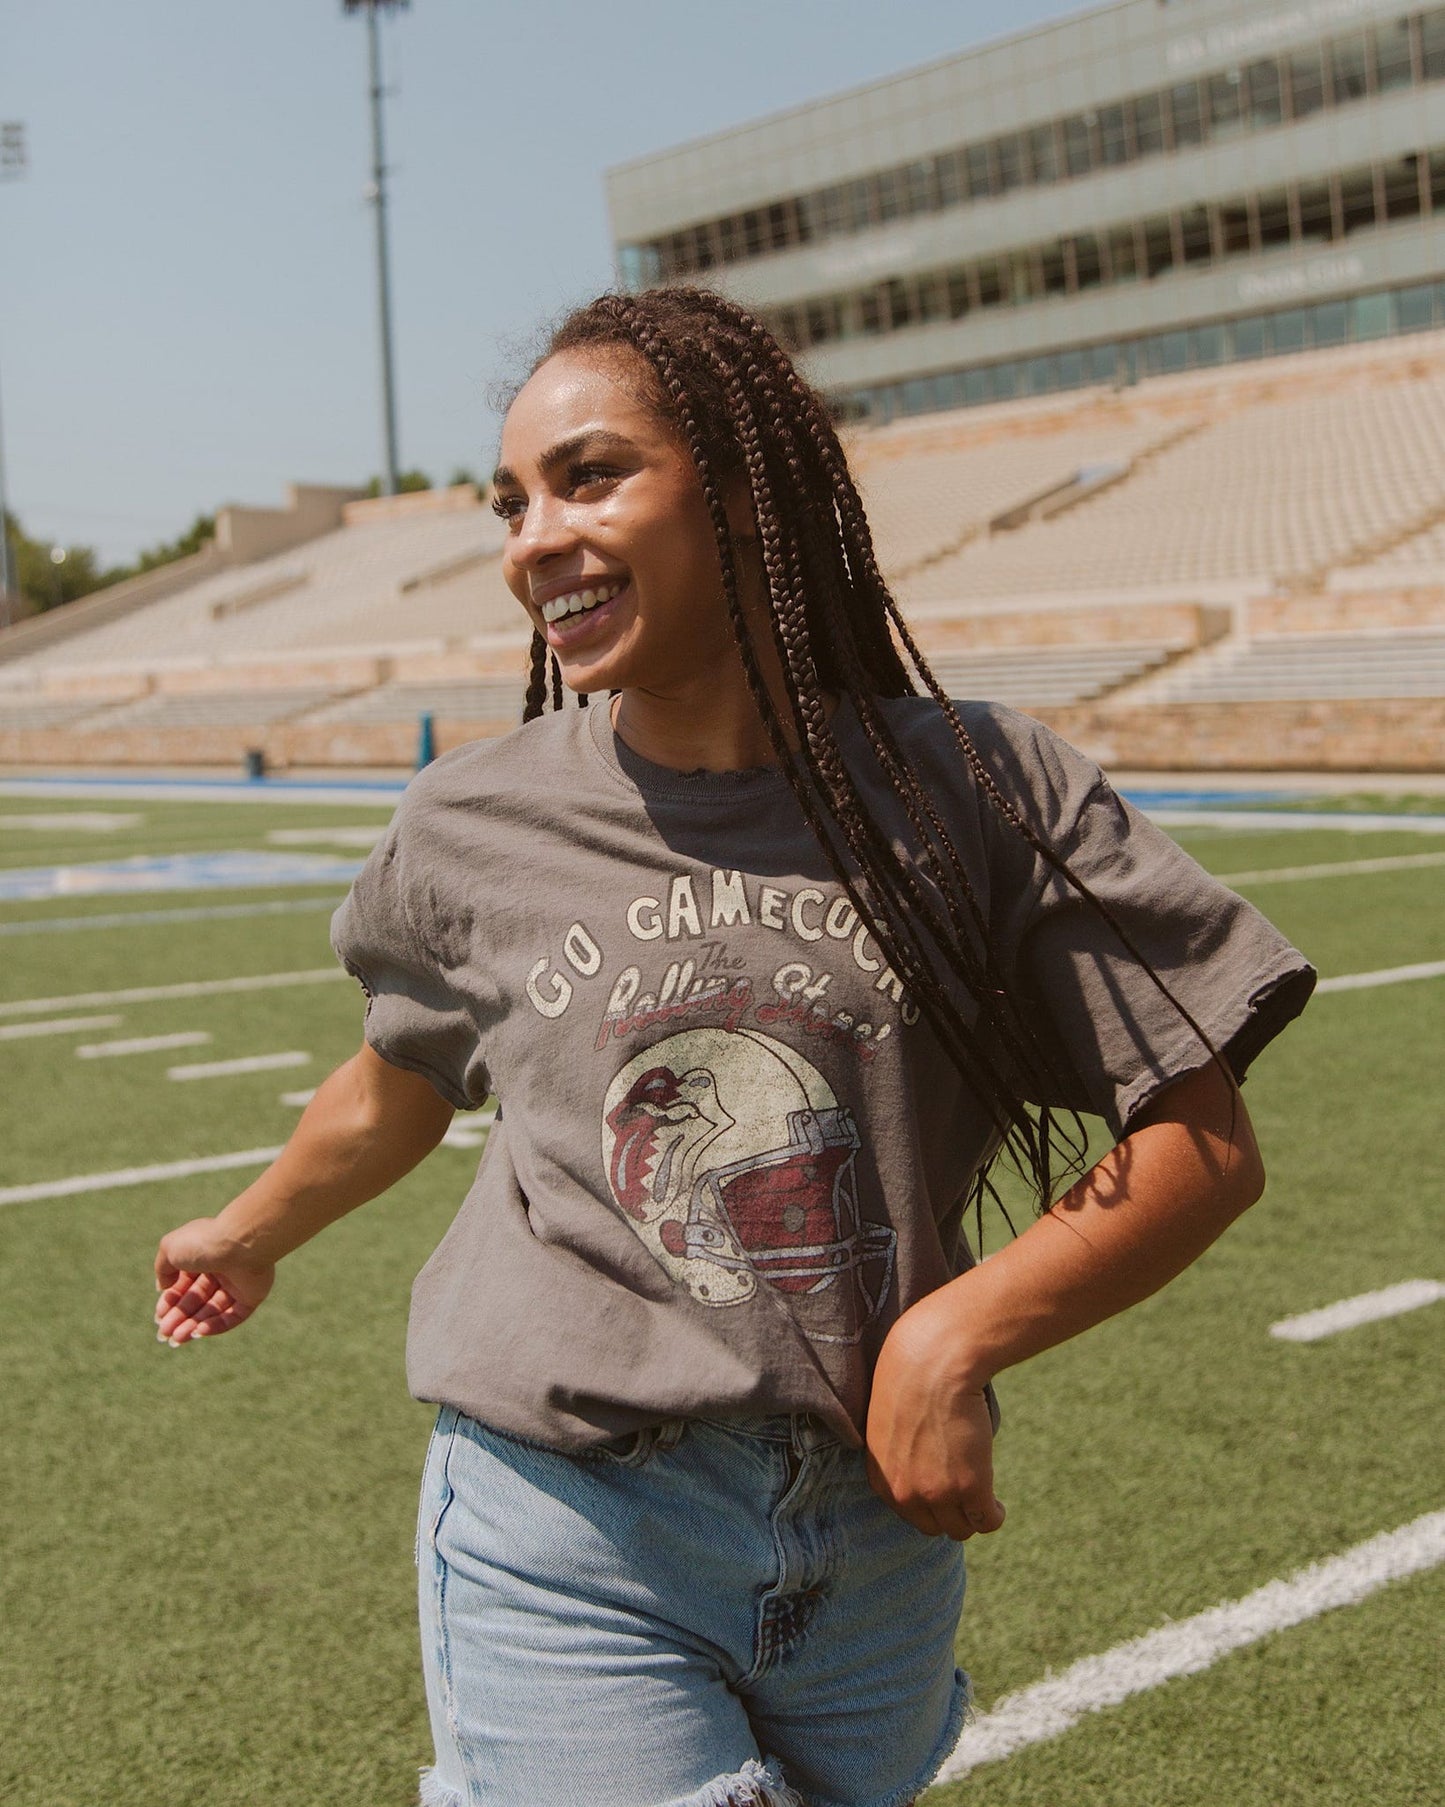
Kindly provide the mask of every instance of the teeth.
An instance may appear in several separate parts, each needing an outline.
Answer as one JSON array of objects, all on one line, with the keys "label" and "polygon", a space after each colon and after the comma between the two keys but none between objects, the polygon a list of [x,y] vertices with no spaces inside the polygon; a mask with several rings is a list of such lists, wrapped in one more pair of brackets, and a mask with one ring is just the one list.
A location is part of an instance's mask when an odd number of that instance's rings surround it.
[{"label": "teeth", "polygon": [[542,605],[544,620],[550,624],[568,615],[583,612],[610,600],[618,594],[624,586],[621,582],[587,589],[551,599]]}]

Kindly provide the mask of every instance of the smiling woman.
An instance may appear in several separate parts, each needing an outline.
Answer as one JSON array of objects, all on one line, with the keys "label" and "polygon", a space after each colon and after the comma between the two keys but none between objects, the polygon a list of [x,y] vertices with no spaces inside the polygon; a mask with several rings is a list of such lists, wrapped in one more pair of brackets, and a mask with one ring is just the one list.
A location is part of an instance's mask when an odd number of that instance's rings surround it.
[{"label": "smiling woman", "polygon": [[[363,1050],[321,1086],[274,1167],[222,1212],[166,1236],[157,1259],[161,1337],[177,1347],[241,1324],[267,1297],[279,1258],[423,1159],[458,1110],[501,1101],[475,1184],[413,1291],[408,1381],[440,1409],[424,1472],[418,1538],[423,1661],[436,1750],[421,1796],[436,1807],[905,1807],[934,1777],[957,1737],[968,1693],[953,1656],[967,1539],[1004,1523],[993,1480],[994,1376],[1154,1292],[1193,1260],[1261,1190],[1262,1166],[1236,1085],[1253,1057],[1306,1002],[1314,974],[1268,923],[1120,800],[1096,766],[1025,716],[940,692],[883,583],[843,451],[822,405],[760,323],[717,294],[666,290],[600,298],[564,322],[508,409],[495,483],[508,584],[534,626],[526,721],[513,735],[456,750],[419,774],[333,923],[334,946],[367,995]],[[1033,1182],[1040,1217],[982,1265],[963,1231],[1001,1156]],[[1085,1173],[1080,1111],[1102,1116],[1117,1144]]]}]

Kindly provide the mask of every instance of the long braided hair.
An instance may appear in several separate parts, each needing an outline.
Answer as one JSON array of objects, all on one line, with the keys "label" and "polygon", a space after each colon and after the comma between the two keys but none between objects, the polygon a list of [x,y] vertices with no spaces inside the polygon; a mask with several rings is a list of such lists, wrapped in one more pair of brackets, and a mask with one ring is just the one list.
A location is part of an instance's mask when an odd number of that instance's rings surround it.
[{"label": "long braided hair", "polygon": [[[690,453],[713,527],[728,614],[748,684],[771,747],[833,871],[900,983],[991,1120],[991,1156],[975,1181],[974,1206],[998,1197],[989,1173],[1000,1155],[1022,1174],[1046,1210],[1061,1174],[1078,1175],[1085,1165],[1086,1134],[1076,1113],[1048,1107],[1065,1089],[1055,1059],[1011,994],[984,911],[958,847],[927,786],[907,760],[880,700],[918,694],[919,683],[939,706],[980,795],[1015,835],[1094,907],[1214,1056],[1209,1039],[1158,978],[1118,922],[1005,795],[922,656],[878,568],[866,515],[826,406],[760,321],[715,291],[668,286],[635,294],[606,294],[569,314],[552,334],[535,368],[557,353],[596,350],[639,358],[650,373],[658,409]],[[744,481],[756,529],[774,646],[782,672],[787,722],[770,692],[744,606],[723,485]],[[906,815],[913,846],[902,853],[870,809],[830,727],[827,693],[848,696],[884,779]],[[533,634],[524,721],[564,705],[561,672],[542,635]]]}]

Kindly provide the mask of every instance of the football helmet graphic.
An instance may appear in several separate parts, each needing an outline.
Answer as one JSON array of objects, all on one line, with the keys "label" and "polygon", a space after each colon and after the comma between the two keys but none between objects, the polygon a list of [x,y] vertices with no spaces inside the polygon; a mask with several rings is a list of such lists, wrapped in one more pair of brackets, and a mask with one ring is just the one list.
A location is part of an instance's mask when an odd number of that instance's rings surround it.
[{"label": "football helmet graphic", "polygon": [[855,1342],[881,1309],[892,1283],[896,1235],[889,1226],[862,1221],[857,1194],[856,1159],[860,1144],[855,1121],[819,1072],[801,1055],[757,1031],[708,1028],[684,1031],[655,1044],[624,1067],[611,1082],[604,1109],[603,1153],[615,1201],[661,1266],[700,1303],[721,1307],[753,1297],[761,1283],[774,1290],[813,1341]]}]

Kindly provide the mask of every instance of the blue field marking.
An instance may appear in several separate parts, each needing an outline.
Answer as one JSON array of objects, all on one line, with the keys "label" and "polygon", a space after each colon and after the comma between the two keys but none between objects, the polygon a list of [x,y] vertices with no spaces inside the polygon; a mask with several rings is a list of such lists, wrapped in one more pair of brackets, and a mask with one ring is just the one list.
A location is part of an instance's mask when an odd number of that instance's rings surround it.
[{"label": "blue field marking", "polygon": [[224,889],[349,884],[361,869],[363,861],[327,856],[239,850],[229,852],[135,857],[105,862],[0,870],[0,901],[32,901],[65,897]]}]

